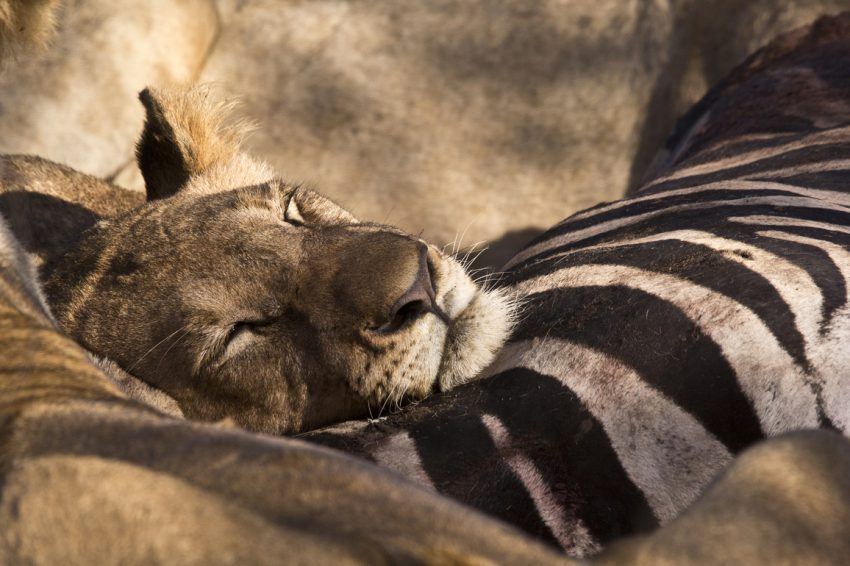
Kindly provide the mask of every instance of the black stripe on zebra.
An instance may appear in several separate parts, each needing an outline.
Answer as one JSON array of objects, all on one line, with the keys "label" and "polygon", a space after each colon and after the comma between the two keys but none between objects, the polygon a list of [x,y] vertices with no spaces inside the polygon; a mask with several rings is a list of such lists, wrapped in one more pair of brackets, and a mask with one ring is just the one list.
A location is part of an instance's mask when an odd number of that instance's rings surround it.
[{"label": "black stripe on zebra", "polygon": [[356,455],[359,457],[372,462],[377,463],[375,458],[363,444],[358,436],[352,436],[320,430],[316,432],[311,432],[306,436],[310,442],[322,445],[326,447]]},{"label": "black stripe on zebra", "polygon": [[[628,532],[646,532],[658,526],[658,521],[641,491],[632,482],[619,459],[600,421],[590,413],[576,394],[554,378],[523,367],[516,367],[488,378],[486,389],[487,394],[484,410],[495,415],[503,421],[517,442],[534,462],[547,482],[563,495],[573,508],[571,512],[582,519],[592,534],[603,544]],[[548,438],[541,438],[541,431],[546,431]]]},{"label": "black stripe on zebra", "polygon": [[[850,169],[839,169],[812,173],[801,173],[793,175],[773,177],[765,180],[771,182],[778,182],[803,188],[834,191],[839,194],[847,192],[850,188]],[[766,179],[754,178],[754,182]]]},{"label": "black stripe on zebra", "polygon": [[[625,219],[643,214],[655,212],[662,213],[668,208],[671,213],[678,212],[672,209],[688,205],[697,205],[708,202],[728,203],[728,206],[734,206],[749,207],[749,205],[741,205],[738,201],[749,198],[783,197],[798,198],[805,198],[805,196],[789,191],[770,189],[738,190],[727,190],[713,189],[701,190],[695,189],[690,193],[674,195],[666,195],[647,200],[640,200],[632,203],[625,201],[622,206],[584,218],[573,220],[568,219],[535,239],[530,245],[534,245],[565,234],[593,227],[606,222]],[[718,208],[725,205],[718,203]],[[646,197],[644,193],[639,198]],[[655,215],[655,219],[661,218]]]},{"label": "black stripe on zebra", "polygon": [[[643,237],[683,229],[705,231],[724,238],[735,239],[745,238],[752,233],[752,226],[743,227],[740,223],[726,221],[730,217],[759,216],[773,216],[826,223],[850,228],[850,213],[828,209],[794,206],[756,205],[740,205],[732,201],[728,204],[722,203],[710,208],[662,211],[656,216],[562,245],[552,245],[512,267],[511,272],[505,281],[524,276],[525,271],[533,268],[537,263],[546,261],[553,256],[580,249],[601,244],[629,239],[638,236]],[[558,237],[548,232],[540,237],[543,242]],[[758,246],[759,239],[752,239],[749,244]],[[773,226],[766,226],[762,229],[773,229]],[[813,272],[816,283],[818,279]]]},{"label": "black stripe on zebra", "polygon": [[785,259],[808,273],[816,283],[823,296],[823,316],[822,329],[828,326],[837,311],[847,305],[847,290],[841,270],[824,250],[816,245],[757,236],[757,232],[775,230],[850,247],[850,235],[814,228],[783,225],[774,226],[768,225],[745,225],[741,228],[748,228],[752,230],[748,243]]},{"label": "black stripe on zebra", "polygon": [[[677,163],[676,168],[686,168],[706,164],[723,159],[734,158],[744,154],[760,151],[774,151],[783,146],[800,140],[812,134],[809,131],[789,133],[778,133],[757,139],[746,139],[727,142],[716,147],[703,150],[695,154],[691,154],[696,147],[690,147],[686,149],[691,156],[684,160],[680,159]],[[671,171],[665,171],[661,173],[662,177]]]},{"label": "black stripe on zebra", "polygon": [[513,339],[531,339],[544,336],[562,338],[596,349],[620,361],[637,372],[646,383],[669,398],[699,421],[706,429],[733,452],[738,452],[764,437],[757,415],[741,388],[736,375],[718,346],[678,309],[667,302],[643,291],[621,286],[561,288],[530,295],[527,305],[535,314],[519,326]]},{"label": "black stripe on zebra", "polygon": [[598,264],[625,265],[656,272],[674,275],[722,294],[744,305],[760,318],[795,362],[807,370],[810,365],[806,357],[804,338],[796,326],[794,314],[770,281],[739,262],[731,260],[712,248],[703,245],[671,239],[600,249],[582,250],[551,262],[542,262],[526,269],[514,277],[507,277],[504,283],[511,284],[575,265]]},{"label": "black stripe on zebra", "polygon": [[[649,531],[659,524],[643,494],[629,478],[600,422],[587,410],[575,393],[554,378],[520,367],[460,387],[434,400],[427,400],[393,423],[407,431],[414,442],[426,472],[441,492],[451,495],[477,508],[500,516],[509,512],[508,520],[531,534],[553,540],[551,532],[539,518],[529,515],[530,499],[506,503],[504,497],[516,497],[515,492],[528,493],[497,453],[479,418],[482,414],[491,414],[504,423],[515,443],[534,464],[569,518],[579,518],[596,541],[603,543],[628,533]],[[439,418],[430,419],[430,404],[439,404]]]},{"label": "black stripe on zebra", "polygon": [[[545,524],[525,486],[501,456],[480,418],[482,412],[478,408],[471,412],[463,401],[455,405],[449,402],[450,409],[442,411],[439,419],[424,419],[415,421],[406,429],[416,448],[424,470],[440,493],[464,502],[486,513],[517,525],[530,534],[555,546],[561,546],[550,528]],[[428,409],[420,404],[416,412]],[[447,395],[457,398],[457,390]],[[443,399],[442,408],[446,405]]]},{"label": "black stripe on zebra", "polygon": [[681,189],[704,184],[723,181],[758,178],[762,174],[777,170],[850,158],[850,145],[845,142],[812,146],[795,149],[748,163],[708,172],[700,174],[688,175],[648,185],[640,189],[637,194],[643,195],[670,190]]}]

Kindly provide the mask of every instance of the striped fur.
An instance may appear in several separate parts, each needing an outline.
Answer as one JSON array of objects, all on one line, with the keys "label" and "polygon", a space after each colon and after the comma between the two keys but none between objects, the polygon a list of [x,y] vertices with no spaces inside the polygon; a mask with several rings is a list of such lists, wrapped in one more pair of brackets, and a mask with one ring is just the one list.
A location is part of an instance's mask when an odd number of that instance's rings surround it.
[{"label": "striped fur", "polygon": [[501,284],[525,297],[524,316],[508,344],[481,381],[356,432],[325,431],[314,438],[394,466],[388,446],[394,446],[395,461],[420,462],[410,477],[423,477],[438,490],[512,522],[578,556],[591,553],[621,534],[643,531],[677,516],[740,451],[760,439],[798,429],[825,428],[850,433],[850,236],[850,13],[786,35],[748,59],[684,118],[657,163],[653,178],[633,197],[597,206],[568,218],[538,238],[509,262]]}]

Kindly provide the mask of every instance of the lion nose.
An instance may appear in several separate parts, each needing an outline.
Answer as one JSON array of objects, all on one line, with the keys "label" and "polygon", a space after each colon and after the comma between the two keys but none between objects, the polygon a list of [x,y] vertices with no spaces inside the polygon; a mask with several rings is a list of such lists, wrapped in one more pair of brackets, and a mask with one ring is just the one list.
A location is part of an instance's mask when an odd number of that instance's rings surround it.
[{"label": "lion nose", "polygon": [[445,321],[446,316],[436,304],[432,267],[428,259],[428,249],[426,245],[420,243],[418,251],[418,266],[416,275],[412,284],[393,304],[388,314],[387,322],[376,329],[382,332],[394,332],[404,327],[410,322],[428,313],[435,314]]}]

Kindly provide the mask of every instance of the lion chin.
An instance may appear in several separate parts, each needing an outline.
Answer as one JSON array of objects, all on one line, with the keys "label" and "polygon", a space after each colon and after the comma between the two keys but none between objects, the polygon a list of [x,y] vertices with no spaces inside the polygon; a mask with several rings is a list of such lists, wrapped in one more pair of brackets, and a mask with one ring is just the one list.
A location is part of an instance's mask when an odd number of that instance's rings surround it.
[{"label": "lion chin", "polygon": [[445,274],[440,273],[437,278],[437,302],[444,310],[451,321],[448,326],[435,385],[441,391],[447,391],[476,377],[490,364],[509,336],[515,321],[517,302],[513,296],[502,290],[481,288],[474,283],[458,261],[446,257],[443,263]]}]

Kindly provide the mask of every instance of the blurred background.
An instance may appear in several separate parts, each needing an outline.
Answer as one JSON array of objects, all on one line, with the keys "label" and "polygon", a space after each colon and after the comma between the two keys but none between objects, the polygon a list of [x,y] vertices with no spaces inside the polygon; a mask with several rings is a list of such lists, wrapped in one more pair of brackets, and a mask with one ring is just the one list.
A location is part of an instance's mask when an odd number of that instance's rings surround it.
[{"label": "blurred background", "polygon": [[20,61],[0,77],[0,153],[35,153],[138,191],[144,188],[132,156],[144,115],[135,95],[146,85],[197,81],[218,83],[222,92],[242,99],[241,113],[260,126],[246,144],[254,154],[269,161],[288,182],[303,182],[335,199],[361,218],[394,224],[439,244],[491,246],[479,259],[479,265],[498,266],[533,235],[577,210],[619,197],[635,186],[678,117],[733,66],[777,34],[848,7],[846,0],[123,0],[67,0],[59,15],[59,30],[50,49]]}]

